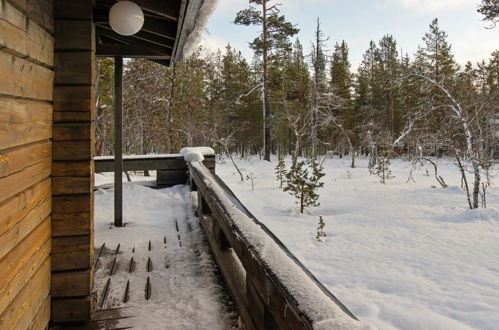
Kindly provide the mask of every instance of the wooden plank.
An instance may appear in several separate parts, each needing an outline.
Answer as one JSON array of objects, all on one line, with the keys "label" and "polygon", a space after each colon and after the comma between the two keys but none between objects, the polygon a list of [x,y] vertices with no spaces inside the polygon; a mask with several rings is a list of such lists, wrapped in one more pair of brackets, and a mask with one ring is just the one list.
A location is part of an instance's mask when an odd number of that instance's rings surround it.
[{"label": "wooden plank", "polygon": [[0,50],[0,94],[4,94],[20,97],[52,101],[54,72],[46,68]]},{"label": "wooden plank", "polygon": [[93,227],[91,213],[79,213],[57,214],[57,213],[52,215],[52,237],[74,236],[89,235]]},{"label": "wooden plank", "polygon": [[64,176],[85,177],[90,176],[93,172],[93,167],[94,161],[56,161],[52,163],[52,177]]},{"label": "wooden plank", "polygon": [[43,264],[35,274],[28,282],[16,297],[11,304],[0,317],[0,328],[9,329],[25,329],[30,325],[36,314],[48,296],[50,291],[50,258],[46,258]]},{"label": "wooden plank", "polygon": [[90,140],[92,137],[92,124],[87,122],[88,123],[63,123],[65,124],[60,123],[54,124],[53,129],[53,141],[65,141],[86,140]]},{"label": "wooden plank", "polygon": [[90,194],[93,190],[93,177],[52,177],[52,189],[53,195],[60,195],[83,194]]},{"label": "wooden plank", "polygon": [[54,196],[53,198],[52,205],[53,213],[90,213],[91,211],[92,198],[91,194],[84,194],[80,195],[70,195]]},{"label": "wooden plank", "polygon": [[188,180],[188,175],[186,171],[184,170],[159,170],[158,169],[157,174],[156,184],[159,186],[165,185],[169,185],[186,184]]},{"label": "wooden plank", "polygon": [[90,141],[54,141],[53,144],[53,150],[52,155],[54,161],[63,160],[92,160],[94,147],[93,143]]},{"label": "wooden plank", "polygon": [[25,146],[5,151],[0,151],[0,178],[7,176],[39,162],[44,159],[51,158],[52,146],[49,140],[44,142],[39,142]]},{"label": "wooden plank", "polygon": [[33,165],[26,168],[21,171],[14,173],[6,177],[0,178],[0,202],[1,202],[21,192],[35,183],[40,181],[50,176],[51,168],[51,162],[50,158],[47,158],[38,163]]},{"label": "wooden plank", "polygon": [[[187,164],[182,156],[173,157],[168,155],[164,156],[139,158],[127,158],[125,155],[123,162],[125,170],[133,171],[148,170],[183,170],[187,174]],[[114,159],[111,157],[104,159],[95,159],[96,172],[111,172],[114,170],[113,165]],[[215,162],[214,157],[207,156],[203,162],[204,165],[210,169],[215,168]]]},{"label": "wooden plank", "polygon": [[51,293],[52,297],[66,297],[85,296],[90,295],[91,291],[91,276],[89,270],[85,270],[83,271],[66,272],[56,273],[52,273],[51,288]]},{"label": "wooden plank", "polygon": [[91,243],[91,235],[86,235],[84,236],[60,237],[54,237],[52,240],[52,271],[58,271],[79,270],[90,269],[92,265],[93,250],[93,246]]},{"label": "wooden plank", "polygon": [[36,102],[24,100],[0,98],[0,149],[5,149],[42,140],[50,139],[52,135],[52,105],[47,103]]},{"label": "wooden plank", "polygon": [[95,34],[93,20],[78,20],[56,19],[54,24],[55,26],[55,35],[57,35],[57,39],[55,41],[55,51],[64,49],[93,51],[95,45]]},{"label": "wooden plank", "polygon": [[[92,112],[94,105],[94,94],[92,85],[90,84],[86,86],[56,86],[54,89],[54,112]],[[75,116],[73,121],[81,121],[82,114],[74,113],[67,115],[69,116]],[[67,119],[69,118],[56,118],[54,113],[54,120]],[[68,120],[60,120],[64,122]]]},{"label": "wooden plank", "polygon": [[0,236],[0,258],[4,257],[6,254],[18,245],[20,241],[21,241],[45,219],[50,215],[51,211],[51,199],[49,196],[48,198],[36,206],[20,221],[14,225],[11,229]]},{"label": "wooden plank", "polygon": [[0,259],[0,278],[7,278],[9,273],[17,273],[28,260],[32,254],[34,254],[48,238],[50,234],[50,218],[48,217],[19,244],[7,255],[4,258]]},{"label": "wooden plank", "polygon": [[50,237],[45,242],[29,259],[16,273],[8,273],[7,276],[2,279],[2,284],[0,288],[0,314],[4,311],[31,278],[50,254],[51,246]]},{"label": "wooden plank", "polygon": [[202,227],[206,235],[211,251],[223,277],[226,285],[230,294],[237,306],[238,311],[248,327],[254,329],[254,326],[250,326],[252,322],[249,316],[246,298],[245,280],[246,276],[245,271],[238,259],[235,255],[233,251],[221,251],[218,247],[214,239],[213,228],[213,218],[206,216],[200,216],[199,218]]},{"label": "wooden plank", "polygon": [[58,0],[54,0],[54,15],[55,19],[81,19],[92,20],[93,1],[72,1]]},{"label": "wooden plank", "polygon": [[54,22],[53,17],[54,9],[53,4],[53,0],[26,0],[28,17],[35,21],[46,29],[50,32],[53,32],[53,28]]},{"label": "wooden plank", "polygon": [[53,118],[54,122],[58,123],[73,122],[89,122],[95,120],[95,115],[93,111],[91,112],[71,112],[67,111],[69,112],[54,112],[53,114]]},{"label": "wooden plank", "polygon": [[32,209],[51,196],[51,183],[50,178],[48,178],[32,186],[2,203],[0,203],[0,213],[3,217],[0,217],[0,235],[2,235],[14,226],[29,213]]},{"label": "wooden plank", "polygon": [[25,14],[6,1],[0,8],[0,28],[3,32],[0,36],[0,45],[20,55],[20,57],[25,57],[46,65],[50,67],[54,66],[54,51],[53,53],[54,40],[53,36],[32,20],[26,18]]},{"label": "wooden plank", "polygon": [[82,297],[84,298],[56,299],[52,300],[52,306],[51,310],[52,322],[57,323],[73,322],[84,321],[90,320],[92,307],[93,302],[91,297]]},{"label": "wooden plank", "polygon": [[66,84],[79,85],[83,84],[92,85],[95,81],[95,54],[91,51],[76,52],[55,52],[55,84],[63,85]]},{"label": "wooden plank", "polygon": [[51,301],[50,296],[46,298],[46,299],[36,314],[33,320],[27,329],[28,330],[41,330],[46,329],[50,320],[50,313]]}]

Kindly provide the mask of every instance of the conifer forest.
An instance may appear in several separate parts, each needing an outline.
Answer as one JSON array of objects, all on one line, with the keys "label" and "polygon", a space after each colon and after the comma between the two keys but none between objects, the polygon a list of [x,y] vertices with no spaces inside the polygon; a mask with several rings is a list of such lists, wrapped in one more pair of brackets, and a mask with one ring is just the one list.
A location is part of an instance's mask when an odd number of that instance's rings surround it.
[{"label": "conifer forest", "polygon": [[[445,156],[471,164],[473,178],[469,182],[470,207],[477,208],[481,181],[480,173],[487,170],[499,156],[498,132],[499,84],[499,49],[478,63],[457,64],[446,32],[435,18],[421,34],[417,51],[413,54],[403,53],[390,33],[368,44],[358,69],[350,64],[348,40],[330,40],[331,31],[322,31],[320,19],[316,21],[315,34],[305,41],[295,38],[300,25],[289,22],[275,7],[261,8],[267,1],[261,1],[238,13],[234,20],[235,24],[260,26],[262,32],[249,44],[255,55],[249,60],[228,43],[223,50],[216,52],[200,47],[184,60],[168,68],[144,59],[129,59],[125,64],[124,89],[124,152],[129,154],[174,153],[184,146],[209,145],[220,153],[253,154],[269,160],[271,154],[311,157],[329,155],[351,158],[351,167],[355,167],[355,156],[369,156],[373,167],[395,157],[404,157],[432,159]],[[113,58],[101,58],[98,63],[98,82],[96,144],[96,155],[111,155],[113,148]],[[486,18],[486,0],[482,9]]]}]

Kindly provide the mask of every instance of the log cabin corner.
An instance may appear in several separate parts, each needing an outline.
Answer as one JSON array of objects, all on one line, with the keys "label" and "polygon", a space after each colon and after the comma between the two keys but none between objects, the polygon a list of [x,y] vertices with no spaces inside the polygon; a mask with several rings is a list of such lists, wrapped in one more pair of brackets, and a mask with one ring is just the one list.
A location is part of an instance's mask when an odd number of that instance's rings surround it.
[{"label": "log cabin corner", "polygon": [[138,34],[128,37],[119,35],[110,28],[107,17],[114,0],[0,0],[0,329],[45,329],[49,323],[82,322],[90,319],[95,302],[93,291],[93,208],[94,138],[96,67],[96,56],[144,57],[164,65],[182,57],[183,48],[196,24],[203,0],[135,0],[146,16],[145,25]]}]

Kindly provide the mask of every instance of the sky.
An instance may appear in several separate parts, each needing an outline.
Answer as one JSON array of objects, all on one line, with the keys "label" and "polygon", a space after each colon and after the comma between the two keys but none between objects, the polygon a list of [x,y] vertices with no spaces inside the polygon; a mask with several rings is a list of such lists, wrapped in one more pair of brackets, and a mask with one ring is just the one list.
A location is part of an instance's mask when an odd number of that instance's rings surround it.
[{"label": "sky", "polygon": [[[412,55],[423,42],[422,38],[433,18],[438,18],[440,27],[448,33],[448,40],[451,44],[453,52],[458,63],[463,64],[469,61],[474,63],[489,58],[492,51],[499,49],[499,26],[494,29],[486,29],[487,24],[482,21],[482,16],[475,11],[481,0],[277,0],[271,1],[281,3],[281,13],[300,29],[298,36],[307,53],[310,51],[316,25],[316,19],[320,18],[323,34],[330,39],[326,43],[326,50],[332,51],[336,42],[345,40],[350,47],[350,60],[354,71],[362,60],[362,56],[371,40],[378,41],[386,34],[391,34],[396,38],[399,50]],[[253,40],[259,31],[257,27],[236,26],[232,23],[238,11],[248,7],[248,0],[218,0],[218,4],[206,27],[201,44],[212,50],[223,49],[227,43],[240,50],[246,58],[251,59],[252,53],[248,46],[248,42]]]}]

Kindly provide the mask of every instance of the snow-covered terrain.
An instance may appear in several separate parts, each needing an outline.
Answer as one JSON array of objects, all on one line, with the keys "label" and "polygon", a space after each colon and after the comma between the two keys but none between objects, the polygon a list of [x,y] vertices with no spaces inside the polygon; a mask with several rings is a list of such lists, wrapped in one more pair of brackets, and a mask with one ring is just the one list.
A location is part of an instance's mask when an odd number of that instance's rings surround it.
[{"label": "snow-covered terrain", "polygon": [[[101,267],[97,267],[95,287],[100,303],[103,289],[107,279],[111,277],[110,293],[104,308],[129,307],[124,311],[135,316],[131,319],[126,319],[119,326],[133,326],[138,329],[230,329],[233,325],[232,315],[228,312],[226,295],[215,275],[215,267],[197,220],[194,215],[191,194],[188,187],[179,185],[171,188],[155,190],[133,182],[124,184],[124,222],[126,226],[122,228],[116,228],[111,225],[113,218],[113,190],[98,189],[95,194],[95,239],[96,253],[105,241],[107,248],[113,251],[120,244],[116,272],[110,277],[108,262],[103,261]],[[113,179],[112,174],[96,174],[96,185],[107,186]],[[123,304],[122,299],[127,279],[130,279],[130,297],[128,304]],[[150,300],[145,301],[144,290],[149,275],[152,292]],[[130,256],[133,256],[135,268],[130,274],[128,268]],[[152,260],[152,270],[147,272],[148,257]],[[143,181],[144,177],[132,176],[132,181]],[[149,250],[149,240],[152,246]]]},{"label": "snow-covered terrain", "polygon": [[[308,268],[360,319],[381,329],[499,329],[499,189],[495,186],[488,188],[487,209],[469,210],[465,195],[461,189],[459,172],[452,161],[439,161],[439,173],[450,186],[444,189],[433,179],[431,166],[427,177],[424,166],[413,172],[415,183],[406,183],[412,164],[406,161],[393,160],[391,167],[394,178],[382,186],[376,176],[369,176],[366,159],[359,159],[357,168],[349,169],[349,159],[327,159],[325,166],[324,188],[320,192],[320,207],[307,209],[304,215],[297,213],[292,196],[279,189],[274,172],[275,161],[271,164],[258,159],[246,160],[235,159],[245,176],[253,176],[254,190],[249,179],[243,183],[230,161],[217,165],[217,172],[258,219],[269,227]],[[327,236],[322,243],[315,239],[320,215],[324,218]]]}]

